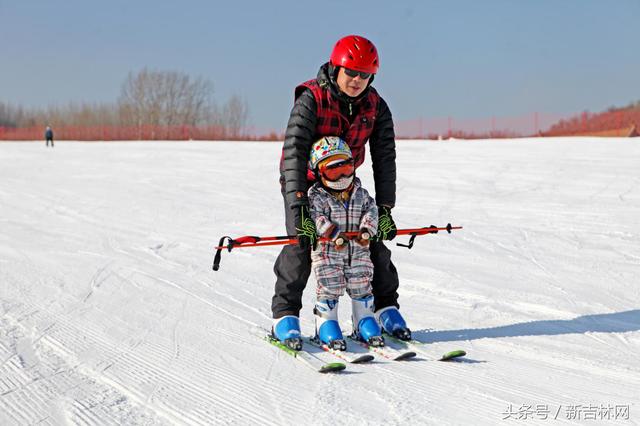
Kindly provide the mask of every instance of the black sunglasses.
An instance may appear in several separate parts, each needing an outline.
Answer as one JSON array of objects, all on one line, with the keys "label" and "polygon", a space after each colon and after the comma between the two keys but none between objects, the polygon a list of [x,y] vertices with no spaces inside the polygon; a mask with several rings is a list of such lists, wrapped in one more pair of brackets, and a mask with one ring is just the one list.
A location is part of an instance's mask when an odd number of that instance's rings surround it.
[{"label": "black sunglasses", "polygon": [[372,74],[370,73],[356,71],[348,68],[344,68],[344,71],[346,75],[352,78],[355,78],[356,76],[360,76],[360,78],[365,80],[371,77]]}]

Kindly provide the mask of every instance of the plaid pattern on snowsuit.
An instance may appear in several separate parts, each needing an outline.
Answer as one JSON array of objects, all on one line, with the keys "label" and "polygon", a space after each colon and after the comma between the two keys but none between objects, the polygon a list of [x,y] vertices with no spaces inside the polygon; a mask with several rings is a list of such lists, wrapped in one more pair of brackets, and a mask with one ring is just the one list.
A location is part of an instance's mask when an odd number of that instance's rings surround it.
[{"label": "plaid pattern on snowsuit", "polygon": [[[371,260],[369,248],[360,246],[357,242],[349,240],[347,247],[341,250],[337,250],[333,242],[320,242],[315,250],[311,252],[312,265],[317,281],[317,300],[337,299],[344,294],[345,290],[352,298],[364,298],[372,295],[371,281],[373,277],[373,264]],[[338,232],[356,232],[364,228],[368,230],[371,236],[377,232],[378,216],[378,211],[374,200],[362,186],[359,179],[355,178],[353,188],[350,199],[344,203],[324,189],[318,181],[308,190],[308,197],[310,205],[310,214],[315,223],[318,235],[323,236],[331,230],[332,224],[336,225]]]}]

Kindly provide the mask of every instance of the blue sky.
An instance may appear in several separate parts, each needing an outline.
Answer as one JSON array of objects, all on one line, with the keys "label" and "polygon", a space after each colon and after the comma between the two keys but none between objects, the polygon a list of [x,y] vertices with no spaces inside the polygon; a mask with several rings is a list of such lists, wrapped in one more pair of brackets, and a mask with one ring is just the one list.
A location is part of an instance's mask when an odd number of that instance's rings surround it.
[{"label": "blue sky", "polygon": [[377,45],[382,66],[374,84],[389,104],[396,120],[410,120],[423,116],[468,118],[517,115],[534,112],[559,113],[597,111],[640,99],[640,0],[595,1],[591,0],[379,1],[223,1],[79,1],[0,0],[0,101],[29,106],[43,106],[74,101],[99,102],[116,100],[127,73],[146,67],[158,70],[175,70],[212,80],[217,101],[222,103],[235,93],[248,100],[252,125],[282,130],[289,116],[295,84],[314,77],[319,66],[327,60],[334,42],[342,36],[354,33],[366,36]]}]

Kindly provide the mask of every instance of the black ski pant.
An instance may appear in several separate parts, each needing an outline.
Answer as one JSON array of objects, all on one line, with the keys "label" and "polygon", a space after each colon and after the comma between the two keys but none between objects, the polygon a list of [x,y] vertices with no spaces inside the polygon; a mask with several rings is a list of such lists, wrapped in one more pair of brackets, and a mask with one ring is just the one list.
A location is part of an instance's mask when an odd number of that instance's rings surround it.
[{"label": "black ski pant", "polygon": [[[309,249],[303,249],[298,245],[285,245],[275,262],[274,269],[276,276],[275,293],[272,299],[272,310],[273,318],[279,318],[288,315],[298,316],[302,306],[302,295],[311,272],[311,258]],[[371,259],[374,266],[374,273],[372,281],[372,288],[374,297],[375,309],[377,310],[390,306],[398,306],[398,292],[399,280],[396,268],[391,261],[391,251],[381,242],[370,242]],[[284,195],[284,189],[281,178],[281,191],[284,199],[286,231],[288,235],[296,235],[296,228],[298,209],[291,209]]]},{"label": "black ski pant", "polygon": [[52,138],[48,138],[47,140],[46,138],[46,144],[47,148],[49,146],[49,142],[50,142],[52,147],[54,146],[54,142]]}]

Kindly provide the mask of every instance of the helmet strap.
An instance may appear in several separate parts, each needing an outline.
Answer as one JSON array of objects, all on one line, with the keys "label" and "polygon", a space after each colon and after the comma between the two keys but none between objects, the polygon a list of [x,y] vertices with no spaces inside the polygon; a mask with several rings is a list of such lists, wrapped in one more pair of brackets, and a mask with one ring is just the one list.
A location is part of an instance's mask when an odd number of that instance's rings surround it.
[{"label": "helmet strap", "polygon": [[337,79],[337,76],[339,71],[339,67],[332,65],[329,61],[328,66],[328,74],[332,82],[336,83]]}]

